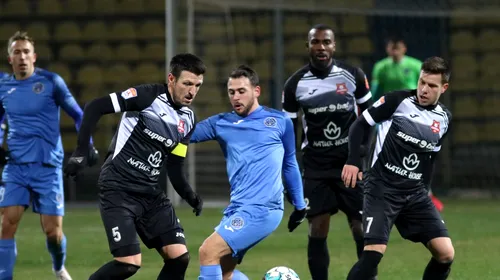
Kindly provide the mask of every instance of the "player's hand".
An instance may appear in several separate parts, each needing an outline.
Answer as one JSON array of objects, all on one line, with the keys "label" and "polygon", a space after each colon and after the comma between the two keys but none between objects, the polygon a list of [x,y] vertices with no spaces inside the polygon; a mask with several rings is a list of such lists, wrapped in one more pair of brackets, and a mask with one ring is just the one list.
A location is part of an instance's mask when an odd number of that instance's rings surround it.
[{"label": "player's hand", "polygon": [[68,161],[64,169],[64,173],[66,176],[70,176],[75,178],[85,167],[87,163],[87,159],[85,155],[79,151],[75,151],[71,156]]},{"label": "player's hand", "polygon": [[92,145],[89,146],[89,151],[87,159],[87,164],[90,168],[91,167],[97,164],[99,160],[99,153],[97,149]]},{"label": "player's hand", "polygon": [[6,165],[7,164],[7,160],[8,152],[2,147],[0,147],[0,167],[2,167]]},{"label": "player's hand", "polygon": [[304,220],[306,216],[306,208],[299,210],[295,209],[291,214],[289,219],[288,226],[289,232],[293,232]]},{"label": "player's hand", "polygon": [[185,199],[188,204],[193,208],[193,214],[194,212],[196,216],[199,216],[201,214],[203,206],[203,201],[199,195],[194,192],[190,193],[190,195],[189,193]]},{"label": "player's hand", "polygon": [[362,172],[360,172],[359,168],[353,165],[344,165],[341,177],[346,187],[350,187],[353,188],[355,187],[358,180],[361,181],[363,176]]}]

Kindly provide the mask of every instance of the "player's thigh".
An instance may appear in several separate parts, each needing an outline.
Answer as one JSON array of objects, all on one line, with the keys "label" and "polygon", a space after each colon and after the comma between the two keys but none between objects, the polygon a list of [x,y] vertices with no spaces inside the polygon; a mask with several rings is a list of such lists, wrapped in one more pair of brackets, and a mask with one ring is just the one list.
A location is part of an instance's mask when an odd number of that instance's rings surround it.
[{"label": "player's thigh", "polygon": [[[150,206],[144,214],[139,218],[137,225],[137,231],[144,244],[149,248],[163,248],[161,247],[177,244],[184,248],[186,243],[184,231],[176,214],[175,210],[168,199],[163,193],[158,196],[150,199],[146,201]],[[180,246],[173,246],[171,250],[177,250]]]},{"label": "player's thigh", "polygon": [[307,218],[311,219],[315,217],[326,213],[331,214],[335,214],[338,210],[338,206],[336,197],[335,192],[332,188],[330,182],[331,179],[326,178],[322,179],[312,178],[304,178],[304,196],[307,206]]},{"label": "player's thigh", "polygon": [[134,211],[134,200],[128,199],[128,195],[120,192],[110,191],[100,193],[100,211],[111,254],[115,257],[124,257],[136,255],[140,253],[140,244],[137,238],[137,232],[135,222],[136,218],[142,214],[138,211]]},{"label": "player's thigh", "polygon": [[2,181],[4,182],[0,187],[0,208],[11,206],[21,206],[28,207],[30,202],[30,190],[28,189],[28,185],[25,179],[27,174],[27,169],[23,165],[19,165],[7,164],[4,169],[2,173]]},{"label": "player's thigh", "polygon": [[366,181],[365,185],[363,205],[363,215],[362,215],[365,245],[381,244],[386,245],[389,239],[391,230],[398,215],[404,205],[405,202],[403,197],[396,195],[388,194],[384,192],[384,187],[380,181]]},{"label": "player's thigh", "polygon": [[279,225],[283,216],[283,210],[275,209],[269,209],[265,207],[247,206],[249,207],[242,207],[224,217],[221,222],[216,228],[216,232],[221,236],[231,249],[234,257],[241,259],[246,252],[247,251],[272,233]]},{"label": "player's thigh", "polygon": [[341,211],[345,213],[347,217],[351,220],[355,220],[362,221],[363,197],[363,190],[360,182],[358,182],[355,188],[346,188],[342,180],[339,179],[332,182],[334,189],[335,189],[338,207]]},{"label": "player's thigh", "polygon": [[421,242],[426,245],[432,239],[440,237],[449,237],[448,231],[443,219],[430,198],[426,189],[422,189],[409,197],[409,202],[401,212],[396,221],[396,226],[402,237],[415,242]]},{"label": "player's thigh", "polygon": [[33,207],[33,211],[44,215],[57,216],[64,216],[64,190],[62,174],[62,169],[63,168],[39,164],[41,165],[33,165],[33,170],[29,179],[33,194],[32,201]]}]

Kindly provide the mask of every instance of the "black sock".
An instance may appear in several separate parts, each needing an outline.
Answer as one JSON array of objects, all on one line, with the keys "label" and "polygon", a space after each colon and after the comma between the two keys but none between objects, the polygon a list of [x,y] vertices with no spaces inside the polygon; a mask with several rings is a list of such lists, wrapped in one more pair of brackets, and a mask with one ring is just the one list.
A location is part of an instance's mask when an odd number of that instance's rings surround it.
[{"label": "black sock", "polygon": [[442,263],[438,262],[435,258],[431,258],[424,272],[423,278],[421,279],[426,280],[443,280],[447,279],[449,274],[450,274],[452,262],[444,263]]},{"label": "black sock", "polygon": [[327,244],[327,238],[321,238],[309,237],[308,246],[308,259],[309,269],[311,274],[312,280],[328,280],[328,270],[330,259]]},{"label": "black sock", "polygon": [[353,233],[354,240],[356,244],[356,248],[358,259],[360,259],[364,250],[364,237],[362,236],[354,235]]},{"label": "black sock", "polygon": [[135,274],[139,270],[140,266],[135,265],[121,262],[114,260],[107,263],[100,268],[94,273],[89,277],[89,280],[122,280],[127,279]]},{"label": "black sock", "polygon": [[186,253],[174,259],[169,259],[164,261],[164,265],[158,276],[157,280],[184,280],[186,271],[189,263],[190,257],[188,251]]},{"label": "black sock", "polygon": [[368,280],[372,278],[383,256],[384,255],[376,251],[364,251],[361,257],[357,263],[353,266],[348,275],[347,280]]}]

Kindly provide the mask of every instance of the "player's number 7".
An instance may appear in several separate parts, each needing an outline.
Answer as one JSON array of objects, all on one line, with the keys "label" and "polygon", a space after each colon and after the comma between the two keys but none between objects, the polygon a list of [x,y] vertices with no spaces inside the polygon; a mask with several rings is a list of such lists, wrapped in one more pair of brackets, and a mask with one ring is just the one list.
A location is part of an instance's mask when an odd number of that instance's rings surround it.
[{"label": "player's number 7", "polygon": [[367,223],[366,233],[369,233],[373,220],[373,217],[366,217]]}]

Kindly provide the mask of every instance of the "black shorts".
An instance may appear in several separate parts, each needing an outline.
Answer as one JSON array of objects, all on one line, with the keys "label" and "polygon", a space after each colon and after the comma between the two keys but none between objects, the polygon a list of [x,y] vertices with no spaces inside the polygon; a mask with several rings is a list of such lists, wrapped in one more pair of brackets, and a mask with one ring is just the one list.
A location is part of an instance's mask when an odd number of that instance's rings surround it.
[{"label": "black shorts", "polygon": [[140,244],[137,238],[137,234],[148,248],[155,248],[159,249],[164,246],[172,244],[185,244],[184,231],[167,196],[163,193],[156,196],[146,196],[139,194],[118,191],[107,190],[99,192],[101,217],[105,228],[110,250],[114,257],[121,257],[133,255],[140,253]]},{"label": "black shorts", "polygon": [[306,200],[307,208],[307,217],[310,218],[323,214],[328,213],[332,215],[336,213],[340,210],[346,214],[350,220],[361,220],[361,214],[363,203],[363,192],[359,185],[354,188],[346,188],[343,182],[340,178],[304,178],[304,196]]},{"label": "black shorts", "polygon": [[413,242],[420,242],[425,245],[432,239],[439,237],[449,237],[447,229],[439,213],[433,204],[427,190],[423,188],[410,194],[394,193],[387,190],[387,183],[378,179],[366,179],[364,189],[363,221],[365,245],[382,244],[387,244],[393,224],[395,225],[402,237]]}]

